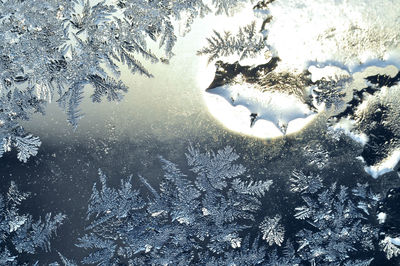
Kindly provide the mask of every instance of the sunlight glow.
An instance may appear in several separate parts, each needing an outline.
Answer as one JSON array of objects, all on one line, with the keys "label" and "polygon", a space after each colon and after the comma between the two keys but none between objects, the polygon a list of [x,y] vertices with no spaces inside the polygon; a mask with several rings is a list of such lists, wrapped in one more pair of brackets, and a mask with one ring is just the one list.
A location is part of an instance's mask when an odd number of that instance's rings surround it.
[{"label": "sunlight glow", "polygon": [[[273,138],[300,131],[303,128],[314,119],[315,115],[297,96],[284,93],[274,92],[262,92],[258,89],[246,84],[226,86],[216,88],[204,93],[204,99],[211,114],[225,126],[229,129],[241,133],[261,138]],[[257,117],[253,124],[251,122],[251,114],[257,114]]]}]

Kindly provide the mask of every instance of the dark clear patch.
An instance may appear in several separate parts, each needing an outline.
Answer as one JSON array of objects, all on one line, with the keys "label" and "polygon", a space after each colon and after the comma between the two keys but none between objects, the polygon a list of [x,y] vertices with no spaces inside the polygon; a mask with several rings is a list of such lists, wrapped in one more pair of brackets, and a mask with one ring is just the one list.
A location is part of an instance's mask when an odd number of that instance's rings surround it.
[{"label": "dark clear patch", "polygon": [[399,71],[396,76],[393,77],[393,78],[387,75],[379,75],[370,76],[366,78],[370,83],[375,85],[379,87],[384,87],[382,86],[390,87],[396,85],[400,80],[400,71]]},{"label": "dark clear patch", "polygon": [[383,123],[386,119],[388,109],[381,105],[376,108],[374,112],[371,112],[367,119],[364,118],[361,124],[361,128],[363,128],[363,132],[369,137],[369,141],[367,142],[361,155],[364,159],[368,165],[373,165],[381,161],[386,158],[390,150],[391,142],[395,138],[395,134]]}]

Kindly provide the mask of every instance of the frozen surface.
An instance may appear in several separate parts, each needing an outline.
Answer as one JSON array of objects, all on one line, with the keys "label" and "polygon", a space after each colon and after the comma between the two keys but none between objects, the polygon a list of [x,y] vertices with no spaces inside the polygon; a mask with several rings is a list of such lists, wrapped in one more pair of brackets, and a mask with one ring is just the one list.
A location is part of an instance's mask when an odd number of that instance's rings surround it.
[{"label": "frozen surface", "polygon": [[[275,73],[280,76],[290,73],[288,77],[305,77],[306,81],[297,88],[291,84],[289,79],[274,80],[275,76],[270,76],[258,73],[253,76],[258,84],[257,88],[249,83],[237,83],[229,81],[222,86],[208,90],[204,97],[208,109],[215,118],[228,128],[239,133],[264,138],[273,138],[300,131],[314,118],[321,113],[328,117],[328,123],[332,128],[343,132],[364,148],[361,158],[365,165],[365,171],[375,178],[396,168],[400,159],[399,150],[400,129],[397,124],[400,118],[398,110],[399,100],[399,89],[395,85],[397,81],[386,84],[381,83],[382,79],[396,79],[399,72],[400,63],[400,2],[388,0],[355,0],[330,2],[319,0],[304,1],[298,0],[278,0],[268,3],[266,8],[247,15],[246,23],[251,16],[257,25],[261,25],[259,35],[264,35],[268,51],[264,51],[248,62],[241,61],[239,56],[213,58],[229,63],[238,62],[241,66],[261,64],[271,58],[279,58],[277,65],[270,73]],[[215,72],[215,66],[209,66],[199,73],[202,88],[207,88],[215,74],[216,80],[221,73]],[[377,83],[371,83],[371,77],[377,79]],[[229,78],[229,69],[223,76]],[[277,84],[281,87],[277,90],[273,87]],[[301,93],[294,93],[290,90],[296,90]],[[235,32],[226,25],[227,30]],[[259,24],[263,19],[265,24]]]},{"label": "frozen surface", "polygon": [[300,71],[312,62],[335,62],[340,65],[344,65],[351,70],[361,64],[370,60],[389,57],[394,51],[398,50],[400,29],[399,18],[400,2],[388,0],[360,0],[338,1],[311,0],[306,2],[299,0],[275,1],[268,6],[273,19],[268,26],[268,43],[282,60],[281,69]]}]

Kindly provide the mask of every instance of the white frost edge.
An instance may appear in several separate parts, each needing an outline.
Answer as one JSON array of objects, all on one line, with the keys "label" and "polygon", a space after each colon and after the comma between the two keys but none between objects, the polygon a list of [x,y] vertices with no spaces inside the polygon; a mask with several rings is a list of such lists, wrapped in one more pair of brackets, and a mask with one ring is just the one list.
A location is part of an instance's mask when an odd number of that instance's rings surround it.
[{"label": "white frost edge", "polygon": [[346,70],[342,68],[335,66],[330,65],[321,67],[315,65],[311,65],[308,69],[308,70],[311,74],[311,78],[312,82],[315,82],[323,79],[337,81],[343,76],[350,77],[350,73]]},{"label": "white frost edge", "polygon": [[377,218],[379,222],[379,224],[383,224],[386,220],[387,216],[387,214],[383,212],[379,212],[381,213],[378,213]]},{"label": "white frost edge", "polygon": [[341,130],[352,139],[358,143],[364,146],[368,141],[368,136],[364,133],[357,133],[352,131],[355,126],[356,122],[355,121],[348,118],[343,118],[331,128],[335,130]]},{"label": "white frost edge", "polygon": [[[274,92],[262,92],[255,88],[253,88],[248,84],[235,85],[218,87],[209,92],[204,93],[204,100],[210,113],[227,128],[240,133],[261,138],[272,138],[279,137],[297,132],[309,124],[316,116],[297,96]],[[250,127],[250,113],[258,113],[258,118],[252,127]]]},{"label": "white frost edge", "polygon": [[371,175],[375,179],[384,174],[393,171],[395,166],[397,165],[400,160],[400,149],[399,149],[397,150],[396,150],[390,155],[381,162],[379,164],[371,166],[365,166],[364,169],[367,173]]},{"label": "white frost edge", "polygon": [[397,246],[400,246],[400,237],[393,238],[391,237],[385,237],[389,239],[391,243]]}]

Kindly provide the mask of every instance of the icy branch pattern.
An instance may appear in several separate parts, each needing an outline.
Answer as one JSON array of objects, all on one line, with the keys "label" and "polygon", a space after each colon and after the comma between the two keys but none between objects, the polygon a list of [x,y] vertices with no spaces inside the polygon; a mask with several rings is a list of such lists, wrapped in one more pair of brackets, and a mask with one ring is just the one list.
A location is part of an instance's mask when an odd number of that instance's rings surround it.
[{"label": "icy branch pattern", "polygon": [[[379,244],[383,250],[386,254],[387,259],[391,259],[393,257],[398,257],[396,256],[400,255],[400,249],[399,245],[395,245],[396,241],[390,237],[386,237],[382,240],[381,240]],[[399,244],[398,241],[397,244]]]},{"label": "icy branch pattern", "polygon": [[[135,264],[170,264],[177,265],[183,261],[187,264],[205,262],[212,258],[216,260],[222,259],[220,255],[226,254],[226,260],[232,260],[231,256],[243,257],[247,251],[263,260],[265,255],[262,247],[253,251],[241,248],[242,245],[249,247],[249,239],[242,239],[241,232],[255,224],[255,215],[261,206],[260,198],[268,191],[272,181],[244,181],[242,177],[246,170],[242,165],[234,163],[239,157],[230,146],[215,152],[204,153],[190,146],[186,155],[190,172],[184,173],[172,162],[160,156],[164,177],[159,187],[155,189],[145,177],[138,177],[151,196],[151,198],[143,197],[139,191],[132,188],[132,177],[122,180],[120,189],[108,188],[105,175],[100,171],[101,188],[94,186],[88,209],[88,219],[91,223],[87,228],[88,233],[79,239],[78,246],[92,251],[81,263],[90,264],[109,265],[117,263],[123,258]],[[279,245],[283,240],[283,234],[274,239]],[[228,252],[237,249],[242,250],[237,254]]]},{"label": "icy branch pattern", "polygon": [[209,55],[208,61],[209,63],[220,57],[227,57],[233,55],[238,55],[240,60],[247,58],[252,58],[260,54],[266,47],[266,43],[263,35],[257,32],[255,22],[252,23],[244,27],[240,27],[237,35],[232,35],[232,33],[226,30],[223,35],[215,30],[214,32],[214,36],[207,38],[208,46],[203,48],[198,51],[198,55]]},{"label": "icy branch pattern", "polygon": [[6,195],[0,195],[0,265],[17,265],[19,254],[24,253],[35,254],[39,248],[45,251],[50,251],[50,241],[57,229],[63,222],[66,216],[60,213],[53,216],[50,213],[46,214],[44,220],[40,219],[36,221],[33,218],[30,214],[20,214],[19,209],[19,205],[28,198],[29,194],[20,192],[14,182],[12,182]]},{"label": "icy branch pattern", "polygon": [[274,244],[281,246],[281,245],[284,240],[284,233],[285,231],[282,225],[279,224],[281,217],[280,215],[276,215],[276,216],[272,218],[266,217],[262,223],[261,222],[260,227],[262,234],[262,239],[264,239],[270,246]]},{"label": "icy branch pattern", "polygon": [[[336,182],[327,188],[323,187],[319,176],[308,176],[300,172],[295,172],[294,177],[290,180],[293,182],[292,191],[301,193],[305,205],[296,208],[295,218],[307,221],[311,227],[302,229],[297,233],[297,237],[299,246],[298,251],[299,255],[302,259],[316,264],[325,263],[352,265],[350,258],[353,258],[352,252],[373,250],[377,235],[377,229],[367,223],[368,210],[377,204],[379,197],[372,192],[367,184],[359,184],[352,190],[352,194],[348,193],[348,188],[344,186],[337,187]],[[358,262],[362,265],[369,265],[371,259]]]},{"label": "icy branch pattern", "polygon": [[[86,0],[60,1],[52,0],[48,1],[30,0],[26,1],[6,0],[0,2],[0,124],[0,157],[14,146],[18,149],[20,160],[26,162],[30,156],[36,155],[40,140],[25,132],[19,124],[20,120],[29,120],[32,114],[38,112],[43,113],[47,103],[56,100],[66,113],[68,122],[75,128],[82,116],[79,106],[83,98],[85,88],[90,85],[95,89],[91,98],[93,102],[100,102],[104,95],[109,101],[120,100],[127,87],[119,81],[114,80],[120,78],[120,65],[125,64],[133,74],[138,73],[149,77],[153,76],[144,65],[145,61],[152,63],[167,62],[173,55],[172,50],[177,39],[173,22],[177,20],[186,23],[186,28],[190,30],[190,25],[196,17],[203,16],[210,12],[213,6],[217,13],[227,13],[243,0],[222,1],[214,0],[209,7],[205,1],[192,0],[174,1],[170,0],[154,1],[125,0],[119,1],[90,1]],[[147,45],[150,40],[159,44],[161,55],[155,55]]]}]

